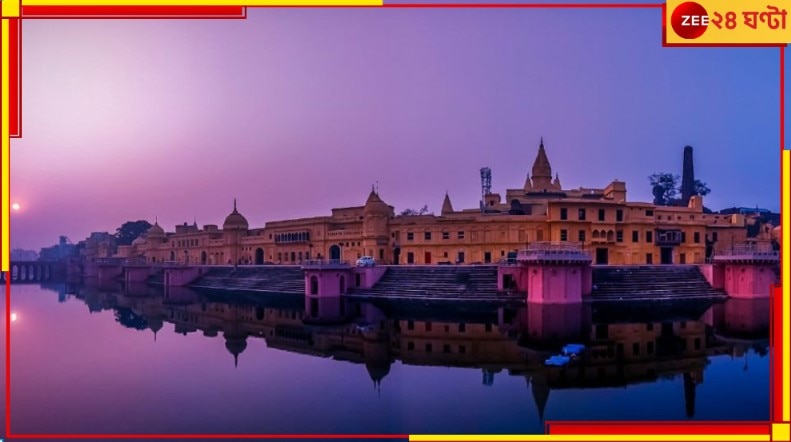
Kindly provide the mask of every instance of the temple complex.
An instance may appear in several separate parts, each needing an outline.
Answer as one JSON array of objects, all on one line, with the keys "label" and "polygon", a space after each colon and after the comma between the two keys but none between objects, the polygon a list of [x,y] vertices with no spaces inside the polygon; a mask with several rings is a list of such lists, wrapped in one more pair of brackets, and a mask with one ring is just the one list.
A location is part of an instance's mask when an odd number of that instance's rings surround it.
[{"label": "temple complex", "polygon": [[[603,188],[563,189],[558,172],[553,172],[543,138],[523,186],[505,190],[505,195],[491,191],[491,173],[487,167],[488,184],[484,184],[479,208],[455,209],[449,194],[445,193],[440,214],[398,215],[373,187],[362,205],[334,209],[326,216],[267,222],[261,227],[251,227],[234,200],[232,210],[221,225],[210,224],[199,227],[196,223],[179,225],[167,233],[156,221],[151,229],[128,246],[120,246],[113,256],[136,259],[149,263],[171,262],[184,264],[227,265],[297,264],[314,259],[329,259],[353,261],[362,256],[372,256],[381,264],[447,264],[492,263],[515,256],[515,252],[533,243],[546,242],[576,244],[591,256],[594,264],[700,264],[717,252],[747,241],[748,217],[741,213],[725,214],[705,213],[701,196],[691,194],[687,188],[692,178],[691,164],[686,165],[691,152],[685,151],[685,206],[659,206],[645,202],[632,202],[627,199],[626,183],[615,179]],[[770,242],[772,231],[759,232],[759,240]]]}]

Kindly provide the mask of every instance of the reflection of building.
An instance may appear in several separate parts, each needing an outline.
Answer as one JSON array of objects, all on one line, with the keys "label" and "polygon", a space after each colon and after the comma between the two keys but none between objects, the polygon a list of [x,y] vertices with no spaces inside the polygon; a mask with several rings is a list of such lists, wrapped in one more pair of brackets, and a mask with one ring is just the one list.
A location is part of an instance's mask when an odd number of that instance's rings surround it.
[{"label": "reflection of building", "polygon": [[382,199],[376,190],[372,190],[363,206],[332,209],[332,215],[266,223],[263,228],[251,228],[235,205],[220,229],[217,225],[206,225],[200,230],[197,224],[176,226],[175,232],[166,232],[156,223],[147,234],[122,251],[125,255],[144,257],[147,262],[169,261],[206,264],[263,264],[268,262],[291,264],[314,258],[353,260],[367,254],[384,263],[408,264],[494,262],[529,243],[544,241],[578,242],[594,254],[596,264],[699,263],[712,251],[743,242],[746,238],[745,215],[738,213],[730,215],[704,213],[702,196],[690,196],[688,206],[670,207],[626,201],[626,183],[616,180],[602,189],[591,188],[563,189],[558,174],[554,175],[542,140],[530,174],[522,187],[506,190],[504,198],[485,185],[480,208],[455,211],[447,194],[440,215],[397,215]]}]

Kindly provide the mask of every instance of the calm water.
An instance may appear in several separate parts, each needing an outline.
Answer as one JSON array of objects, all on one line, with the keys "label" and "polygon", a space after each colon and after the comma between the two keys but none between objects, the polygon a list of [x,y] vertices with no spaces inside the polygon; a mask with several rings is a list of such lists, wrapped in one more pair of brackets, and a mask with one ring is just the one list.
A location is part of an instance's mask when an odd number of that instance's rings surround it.
[{"label": "calm water", "polygon": [[[768,302],[729,301],[715,306],[680,306],[665,310],[655,308],[525,307],[500,308],[479,306],[461,311],[448,306],[345,304],[332,300],[307,308],[317,319],[307,319],[301,297],[269,297],[261,301],[230,302],[225,296],[178,290],[165,293],[138,287],[125,294],[111,288],[17,285],[12,287],[12,311],[18,318],[12,324],[12,427],[14,433],[542,433],[544,421],[617,419],[622,420],[768,420],[769,410]],[[564,369],[544,367],[542,361],[570,341],[589,345],[584,360]],[[338,321],[339,315],[354,316],[351,322]]]}]

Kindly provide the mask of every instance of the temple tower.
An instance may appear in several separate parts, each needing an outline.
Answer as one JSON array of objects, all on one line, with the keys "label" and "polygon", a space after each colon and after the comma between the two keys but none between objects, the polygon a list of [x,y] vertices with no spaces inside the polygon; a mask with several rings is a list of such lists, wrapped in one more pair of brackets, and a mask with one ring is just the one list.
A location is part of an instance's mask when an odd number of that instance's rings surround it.
[{"label": "temple tower", "polygon": [[543,136],[541,139],[538,153],[532,167],[532,190],[537,191],[548,190],[553,189],[553,184],[551,167],[543,143]]}]

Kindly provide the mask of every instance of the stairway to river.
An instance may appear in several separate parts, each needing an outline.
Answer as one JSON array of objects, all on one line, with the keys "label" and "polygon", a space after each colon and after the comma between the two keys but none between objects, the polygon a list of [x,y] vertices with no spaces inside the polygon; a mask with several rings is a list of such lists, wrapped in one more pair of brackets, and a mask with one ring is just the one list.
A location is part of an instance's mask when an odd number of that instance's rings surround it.
[{"label": "stairway to river", "polygon": [[351,295],[360,297],[415,298],[421,298],[426,300],[437,299],[504,299],[510,296],[497,291],[497,266],[443,266],[389,266],[380,280],[373,288],[352,290]]},{"label": "stairway to river", "polygon": [[190,287],[207,289],[253,291],[276,293],[284,293],[305,294],[304,272],[300,266],[267,266],[265,267],[209,267],[207,272],[191,283]]},{"label": "stairway to river", "polygon": [[722,290],[712,288],[698,267],[693,265],[664,265],[660,266],[594,266],[593,271],[593,288],[592,297],[594,301],[663,300],[705,298],[726,298],[726,293]]}]

